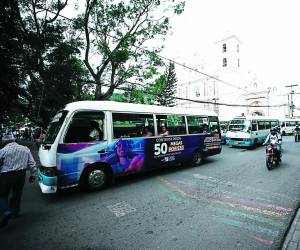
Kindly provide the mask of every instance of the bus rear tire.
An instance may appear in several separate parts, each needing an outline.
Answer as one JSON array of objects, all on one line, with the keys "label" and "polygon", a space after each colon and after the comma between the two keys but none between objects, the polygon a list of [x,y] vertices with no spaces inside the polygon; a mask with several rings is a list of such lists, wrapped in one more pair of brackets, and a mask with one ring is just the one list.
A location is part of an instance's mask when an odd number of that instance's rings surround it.
[{"label": "bus rear tire", "polygon": [[110,179],[110,175],[108,170],[103,167],[99,167],[95,166],[97,167],[91,167],[84,172],[81,179],[80,186],[83,190],[87,191],[92,192],[100,190],[104,188],[108,185]]},{"label": "bus rear tire", "polygon": [[258,140],[259,139],[255,138],[253,144],[253,148],[255,148],[259,146]]},{"label": "bus rear tire", "polygon": [[193,166],[201,165],[202,164],[204,160],[202,152],[199,151],[194,153],[192,158],[191,163]]}]

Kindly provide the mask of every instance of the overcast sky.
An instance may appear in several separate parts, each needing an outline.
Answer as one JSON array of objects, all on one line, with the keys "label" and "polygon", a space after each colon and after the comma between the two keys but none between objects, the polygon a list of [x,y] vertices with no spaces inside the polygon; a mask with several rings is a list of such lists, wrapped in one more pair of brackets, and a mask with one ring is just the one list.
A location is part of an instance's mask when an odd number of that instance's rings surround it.
[{"label": "overcast sky", "polygon": [[250,70],[256,72],[258,76],[265,84],[270,85],[282,86],[290,84],[300,83],[299,67],[300,47],[300,16],[299,12],[300,0],[286,0],[282,1],[276,0],[186,0],[186,8],[184,13],[178,17],[172,18],[173,33],[166,41],[166,48],[163,54],[180,61],[184,57],[189,57],[196,53],[200,56],[206,57],[208,47],[215,42],[223,38],[225,34],[234,34],[238,36],[243,43],[244,57]]}]

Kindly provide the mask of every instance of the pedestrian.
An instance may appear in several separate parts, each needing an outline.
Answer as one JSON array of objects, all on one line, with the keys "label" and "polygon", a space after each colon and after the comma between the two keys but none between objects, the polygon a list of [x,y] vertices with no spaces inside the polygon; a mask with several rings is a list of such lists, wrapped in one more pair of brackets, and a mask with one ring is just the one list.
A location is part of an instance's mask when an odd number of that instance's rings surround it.
[{"label": "pedestrian", "polygon": [[[30,151],[30,149],[15,142],[15,138],[11,135],[6,138],[6,146],[0,150],[0,228],[6,226],[10,218],[15,218],[19,217],[20,213],[20,205],[23,187],[25,182],[26,174],[26,170],[30,170],[30,174],[29,181],[30,183],[34,182],[35,178],[36,170],[36,164]],[[11,195],[9,200],[10,193]]]}]

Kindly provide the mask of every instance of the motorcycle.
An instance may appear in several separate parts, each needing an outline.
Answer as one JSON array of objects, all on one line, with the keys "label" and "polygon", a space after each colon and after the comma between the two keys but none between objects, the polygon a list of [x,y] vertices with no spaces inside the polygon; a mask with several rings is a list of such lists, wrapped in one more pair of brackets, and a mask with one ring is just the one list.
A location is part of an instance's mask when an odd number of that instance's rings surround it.
[{"label": "motorcycle", "polygon": [[270,170],[274,168],[279,165],[280,162],[276,153],[277,149],[277,145],[275,144],[268,144],[266,147],[266,166],[268,170]]},{"label": "motorcycle", "polygon": [[294,134],[295,142],[299,142],[300,131],[298,130],[299,131],[294,131]]}]

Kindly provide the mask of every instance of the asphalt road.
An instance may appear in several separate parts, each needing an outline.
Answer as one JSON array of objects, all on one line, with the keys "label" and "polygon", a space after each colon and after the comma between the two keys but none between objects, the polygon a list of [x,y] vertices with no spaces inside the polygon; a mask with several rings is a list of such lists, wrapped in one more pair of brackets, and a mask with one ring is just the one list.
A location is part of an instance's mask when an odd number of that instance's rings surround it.
[{"label": "asphalt road", "polygon": [[0,231],[0,249],[160,249],[280,249],[284,237],[299,204],[300,196],[300,143],[293,142],[292,137],[284,137],[283,165],[269,172],[265,166],[265,155],[263,147],[250,150],[224,147],[221,154],[207,159],[203,165],[196,167],[172,167],[158,170],[145,174],[119,178],[114,186],[102,191],[93,193],[84,193],[74,189],[54,195],[42,195],[37,184],[26,184],[23,199],[23,214],[19,219],[11,221],[8,226]]}]

